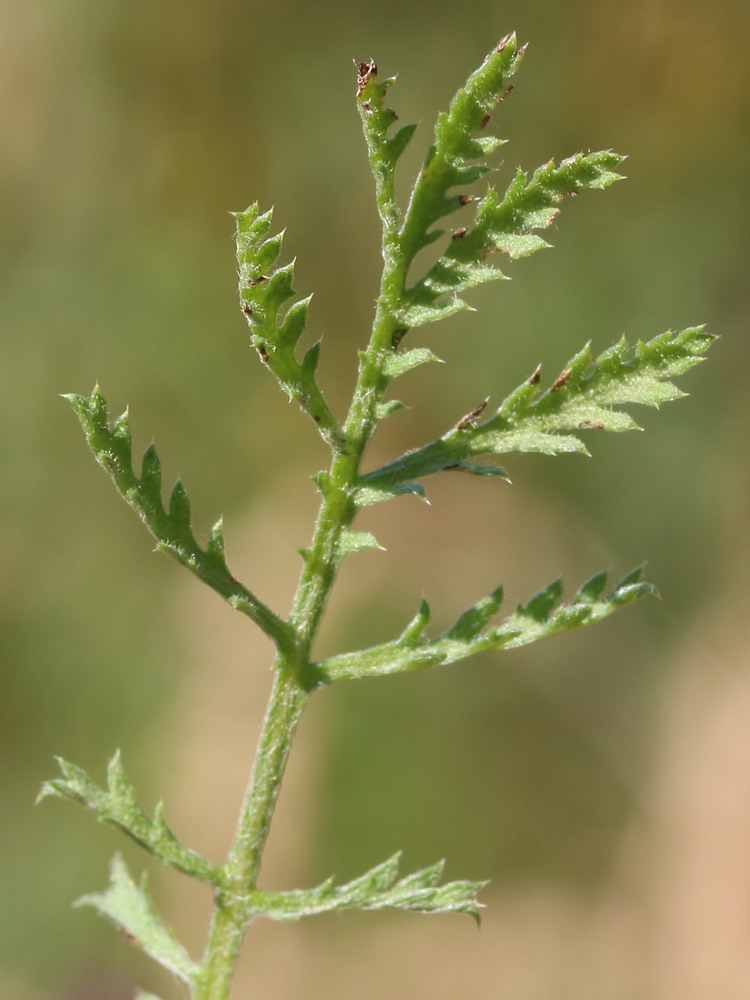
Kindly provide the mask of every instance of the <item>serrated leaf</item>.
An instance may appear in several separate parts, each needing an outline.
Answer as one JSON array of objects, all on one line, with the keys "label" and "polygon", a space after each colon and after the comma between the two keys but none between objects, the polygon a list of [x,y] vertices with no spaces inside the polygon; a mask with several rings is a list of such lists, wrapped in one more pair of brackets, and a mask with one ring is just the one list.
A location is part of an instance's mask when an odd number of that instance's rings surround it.
[{"label": "serrated leaf", "polygon": [[[552,161],[537,169],[530,179],[519,169],[502,198],[492,188],[476,203],[474,225],[464,225],[454,232],[446,251],[430,269],[407,290],[397,320],[407,327],[436,321],[458,310],[463,292],[483,281],[506,276],[485,262],[490,252],[506,252],[512,260],[529,255],[549,244],[532,231],[549,225],[557,215],[562,199],[585,188],[602,189],[620,178],[614,169],[623,159],[609,150],[569,157],[556,166]],[[505,141],[484,131],[498,103],[510,90],[507,82],[519,66],[523,53],[512,34],[502,41],[456,95],[447,113],[438,116],[434,145],[430,148],[415,185],[400,236],[402,249],[410,263],[418,251],[435,238],[434,223],[440,218],[477,199],[448,193],[457,187],[474,181],[490,168],[482,161]]]},{"label": "serrated leaf", "polygon": [[121,929],[140,946],[143,951],[165,968],[189,985],[193,983],[199,969],[163,922],[159,918],[148,895],[146,875],[142,879],[140,885],[135,884],[120,855],[116,853],[112,862],[109,888],[103,893],[88,894],[76,901],[75,906],[91,906]]},{"label": "serrated leaf", "polygon": [[43,783],[37,801],[49,796],[63,798],[81,804],[95,812],[99,820],[120,830],[145,849],[171,867],[217,886],[222,883],[222,870],[202,856],[186,847],[178,840],[166,824],[161,803],[157,807],[154,818],[150,819],[138,803],[135,791],[123,768],[118,750],[109,762],[107,774],[107,791],[101,788],[80,768],[60,758],[56,757],[62,776]]},{"label": "serrated leaf", "polygon": [[421,912],[462,912],[478,918],[481,906],[476,897],[486,882],[460,881],[438,885],[445,862],[440,862],[398,880],[400,854],[396,854],[362,875],[343,885],[335,886],[331,878],[313,890],[278,893],[260,893],[255,912],[280,920],[296,920],[305,916],[342,909],[376,910],[387,909],[400,909]]},{"label": "serrated leaf", "polygon": [[637,422],[619,407],[635,404],[657,407],[662,403],[685,395],[670,380],[699,363],[715,338],[700,326],[675,333],[662,334],[647,343],[639,343],[633,352],[623,339],[592,362],[589,349],[585,348],[572,358],[546,390],[542,389],[538,370],[513,391],[502,403],[494,415],[482,423],[461,422],[436,441],[410,452],[362,477],[363,484],[370,488],[390,488],[403,481],[414,481],[432,473],[459,468],[474,456],[507,454],[515,451],[551,454],[576,453],[589,454],[579,434],[595,430],[624,431],[638,428]]},{"label": "serrated leaf", "polygon": [[134,471],[132,461],[132,446],[127,421],[121,418],[111,427],[108,422],[107,405],[97,385],[89,398],[76,394],[66,395],[80,421],[88,444],[98,462],[112,478],[119,493],[138,514],[157,542],[157,549],[169,553],[225,599],[251,618],[278,643],[283,644],[289,639],[289,627],[231,574],[224,558],[220,521],[214,526],[207,549],[203,549],[195,539],[191,524],[190,504],[183,485],[178,480],[172,490],[167,511],[163,504],[161,493],[161,464],[153,444],[144,453],[140,478]]},{"label": "serrated leaf", "polygon": [[313,420],[322,436],[335,450],[340,451],[345,444],[341,430],[315,378],[319,347],[311,348],[300,363],[296,355],[296,348],[305,326],[311,296],[294,302],[282,314],[281,307],[296,294],[293,288],[294,262],[274,268],[274,264],[280,252],[283,234],[268,238],[272,215],[270,211],[261,216],[256,203],[243,212],[235,213],[240,306],[251,332],[251,341],[263,363],[274,375],[289,398],[294,399]]},{"label": "serrated leaf", "polygon": [[517,648],[569,629],[581,627],[601,620],[624,605],[656,591],[651,584],[640,582],[638,569],[627,576],[608,594],[604,594],[605,574],[598,574],[584,585],[570,604],[561,603],[562,589],[560,581],[554,581],[496,626],[488,627],[489,622],[499,607],[502,592],[498,590],[466,611],[448,631],[434,638],[424,638],[422,621],[416,619],[398,639],[360,651],[342,654],[314,663],[313,667],[320,683],[417,670],[425,667],[456,662],[483,651]]}]

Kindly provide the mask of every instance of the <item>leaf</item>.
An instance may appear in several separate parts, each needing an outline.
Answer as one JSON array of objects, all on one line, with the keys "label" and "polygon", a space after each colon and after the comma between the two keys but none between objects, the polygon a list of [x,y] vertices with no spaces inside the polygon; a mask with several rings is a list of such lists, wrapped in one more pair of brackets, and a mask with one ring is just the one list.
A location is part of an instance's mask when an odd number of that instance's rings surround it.
[{"label": "leaf", "polygon": [[361,478],[362,485],[368,488],[392,489],[401,482],[418,480],[432,473],[458,468],[470,471],[464,464],[473,457],[487,454],[500,455],[515,451],[554,454],[578,452],[589,454],[578,434],[595,430],[624,431],[638,428],[636,420],[618,407],[635,404],[657,407],[662,403],[680,398],[685,395],[671,380],[700,362],[715,338],[700,326],[675,333],[667,332],[646,343],[639,342],[631,352],[624,338],[593,361],[588,345],[573,357],[545,391],[540,388],[539,368],[506,398],[492,417],[481,424],[461,422],[436,441],[408,453]]},{"label": "leaf", "polygon": [[166,824],[160,802],[152,821],[138,804],[135,791],[123,768],[119,751],[110,760],[107,775],[107,790],[102,789],[80,768],[60,758],[56,758],[63,777],[44,782],[37,798],[37,802],[49,796],[62,798],[79,803],[95,812],[99,820],[121,830],[142,847],[171,867],[217,886],[222,884],[223,876],[222,869],[180,843]]},{"label": "leaf", "polygon": [[282,248],[283,233],[269,236],[273,212],[260,213],[256,202],[245,211],[236,213],[236,243],[239,279],[240,308],[251,330],[250,341],[264,365],[270,369],[289,398],[295,399],[314,421],[324,439],[338,452],[344,447],[343,434],[315,379],[319,345],[309,349],[301,363],[296,357],[296,347],[305,327],[311,296],[294,302],[282,313],[282,306],[296,294],[293,288],[294,262],[273,268]]},{"label": "leaf", "polygon": [[189,985],[193,984],[199,968],[189,957],[185,950],[159,918],[148,895],[146,875],[142,877],[140,885],[134,883],[120,855],[116,854],[112,861],[109,887],[105,892],[86,895],[76,901],[75,906],[90,906],[110,920],[147,954],[165,968]]},{"label": "leaf", "polygon": [[507,84],[520,65],[525,49],[518,47],[515,35],[509,35],[498,44],[455,96],[447,112],[438,116],[434,140],[416,182],[400,233],[400,246],[409,266],[418,252],[444,233],[433,228],[438,220],[466,205],[475,205],[474,222],[455,229],[444,252],[422,277],[405,290],[396,319],[405,329],[442,319],[466,307],[461,295],[478,284],[506,277],[501,270],[486,261],[491,252],[505,252],[512,260],[527,256],[549,245],[533,231],[548,227],[556,216],[563,199],[584,189],[603,189],[621,177],[614,171],[623,158],[611,151],[572,155],[556,166],[552,161],[537,169],[530,178],[519,169],[502,197],[491,187],[481,199],[469,195],[452,193],[456,187],[474,182],[491,168],[483,161],[505,141],[486,132],[497,106],[513,89]]},{"label": "leaf", "polygon": [[361,507],[380,502],[398,496],[413,495],[428,503],[424,487],[418,483],[401,483],[393,487],[372,487],[366,486],[356,489],[354,495],[354,502],[357,507]]},{"label": "leaf", "polygon": [[413,368],[428,362],[442,362],[433,352],[426,348],[416,348],[402,353],[394,352],[388,356],[383,366],[383,374],[390,379],[400,376]]},{"label": "leaf", "polygon": [[161,493],[161,463],[152,444],[144,453],[140,477],[134,473],[132,461],[132,445],[127,411],[117,418],[110,429],[106,402],[97,385],[89,398],[74,393],[64,397],[70,402],[82,426],[87,442],[97,461],[111,476],[119,493],[138,514],[157,542],[156,548],[171,555],[188,568],[234,607],[249,617],[282,646],[291,639],[289,627],[231,574],[225,561],[222,522],[218,521],[211,529],[206,549],[200,546],[193,535],[189,500],[181,482],[177,481],[171,492],[168,509],[164,508]]},{"label": "leaf", "polygon": [[609,594],[604,594],[607,573],[598,574],[582,586],[570,604],[561,603],[562,585],[557,580],[545,588],[496,626],[488,627],[490,620],[501,607],[503,589],[499,588],[465,611],[448,631],[432,639],[423,637],[429,611],[424,605],[417,617],[397,640],[360,651],[337,655],[312,665],[320,684],[342,679],[351,679],[410,671],[429,666],[453,663],[483,651],[517,648],[563,631],[588,625],[607,617],[620,607],[656,591],[653,585],[639,581],[641,570],[637,569],[624,577]]},{"label": "leaf", "polygon": [[136,996],[135,1000],[162,1000],[154,994],[150,993],[146,993],[142,991],[139,991]]},{"label": "leaf", "polygon": [[435,913],[457,912],[469,914],[478,920],[481,906],[476,896],[486,883],[473,881],[461,881],[439,884],[444,865],[442,861],[398,880],[400,853],[389,858],[357,878],[340,886],[335,886],[331,878],[315,889],[278,893],[260,893],[256,911],[277,920],[296,920],[306,916],[343,909],[377,910],[396,909]]},{"label": "leaf", "polygon": [[382,551],[383,547],[371,533],[367,532],[355,532],[345,529],[341,534],[337,548],[339,558],[351,553],[372,549],[377,549]]}]

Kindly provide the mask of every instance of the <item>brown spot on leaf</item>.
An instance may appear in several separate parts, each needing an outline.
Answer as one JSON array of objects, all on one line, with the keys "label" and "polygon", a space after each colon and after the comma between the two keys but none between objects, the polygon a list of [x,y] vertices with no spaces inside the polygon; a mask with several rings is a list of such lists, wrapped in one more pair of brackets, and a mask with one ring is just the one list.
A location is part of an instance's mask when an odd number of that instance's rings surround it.
[{"label": "brown spot on leaf", "polygon": [[265,364],[269,362],[270,357],[265,344],[261,342],[255,345],[259,356],[262,362]]},{"label": "brown spot on leaf", "polygon": [[482,118],[479,124],[479,130],[484,129],[491,119],[493,115],[486,113]]},{"label": "brown spot on leaf", "polygon": [[527,384],[532,385],[536,385],[540,382],[542,366],[539,364],[534,371],[527,380]]},{"label": "brown spot on leaf", "polygon": [[468,413],[463,416],[456,424],[454,428],[456,430],[463,430],[469,427],[473,427],[475,418],[481,414],[489,402],[490,397],[486,397],[481,403]]},{"label": "brown spot on leaf", "polygon": [[461,206],[464,206],[475,202],[479,200],[476,196],[462,194],[458,196],[458,201]]},{"label": "brown spot on leaf", "polygon": [[361,95],[372,76],[377,76],[377,65],[373,59],[366,62],[362,62],[354,61],[357,71],[357,98]]},{"label": "brown spot on leaf", "polygon": [[451,239],[456,240],[454,239],[459,239],[465,236],[467,232],[467,227],[462,227],[451,234]]},{"label": "brown spot on leaf", "polygon": [[557,391],[565,386],[571,374],[569,369],[564,369],[555,380],[550,387],[550,391]]},{"label": "brown spot on leaf", "polygon": [[600,421],[595,421],[585,420],[580,422],[578,426],[578,430],[591,429],[605,429],[605,424]]},{"label": "brown spot on leaf", "polygon": [[513,90],[515,89],[515,85],[511,84],[498,96],[497,101],[498,104],[504,101],[506,97],[508,97]]}]

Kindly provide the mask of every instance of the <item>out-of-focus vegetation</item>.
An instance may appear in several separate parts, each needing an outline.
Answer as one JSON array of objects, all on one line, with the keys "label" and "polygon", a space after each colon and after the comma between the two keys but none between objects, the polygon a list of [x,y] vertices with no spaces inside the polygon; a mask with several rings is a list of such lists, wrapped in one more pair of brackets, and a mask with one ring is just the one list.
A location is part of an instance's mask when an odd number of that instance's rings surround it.
[{"label": "out-of-focus vegetation", "polygon": [[[378,270],[376,216],[354,103],[352,58],[375,57],[385,73],[398,72],[400,118],[431,120],[495,38],[514,28],[532,47],[502,116],[505,170],[587,147],[628,151],[627,183],[576,204],[550,236],[557,249],[509,267],[514,282],[475,293],[478,309],[416,334],[451,363],[403,383],[413,409],[394,418],[374,447],[383,458],[442,429],[490,392],[496,400],[541,361],[552,371],[589,336],[600,349],[625,331],[634,339],[703,321],[723,338],[709,363],[688,376],[691,399],[642,419],[648,433],[592,440],[593,459],[520,457],[507,464],[515,485],[447,479],[431,488],[431,509],[407,499],[367,515],[388,553],[364,554],[344,572],[323,639],[324,652],[385,638],[385,624],[424,592],[444,620],[501,581],[519,599],[561,571],[572,585],[607,562],[622,570],[644,558],[666,601],[632,608],[595,631],[427,675],[341,686],[316,698],[303,727],[271,845],[267,878],[280,886],[354,874],[402,846],[413,868],[447,854],[453,876],[493,876],[482,937],[466,926],[370,915],[252,931],[239,996],[471,996],[709,998],[713,982],[739,997],[748,984],[750,781],[746,584],[748,287],[746,278],[750,8],[733,1],[640,0],[618,8],[582,0],[568,4],[381,4],[367,15],[357,6],[174,1],[24,4],[8,0],[2,45],[3,335],[3,603],[0,750],[2,757],[0,995],[27,1000],[121,1000],[137,957],[89,913],[69,911],[69,900],[103,885],[115,836],[71,809],[30,806],[56,752],[92,770],[118,745],[139,788],[151,786],[186,841],[220,854],[234,822],[268,680],[268,647],[206,591],[149,549],[148,538],[91,460],[59,392],[87,391],[98,377],[114,408],[129,402],[136,440],[156,436],[167,471],[183,477],[205,529],[223,509],[230,555],[247,582],[282,610],[289,601],[316,500],[308,478],[325,457],[316,436],[260,370],[236,308],[229,209],[273,204],[297,263],[297,287],[315,291],[311,332],[325,337],[321,368],[332,402],[343,404],[369,325]],[[156,884],[185,937],[201,940],[205,901],[171,875]],[[256,431],[273,425],[275,473],[260,480],[254,469],[269,457]],[[174,993],[144,962],[142,983],[170,1000]],[[349,300],[333,298],[332,270],[348,275]],[[224,636],[225,658],[203,658],[216,634]],[[400,566],[401,592],[381,585]]]}]

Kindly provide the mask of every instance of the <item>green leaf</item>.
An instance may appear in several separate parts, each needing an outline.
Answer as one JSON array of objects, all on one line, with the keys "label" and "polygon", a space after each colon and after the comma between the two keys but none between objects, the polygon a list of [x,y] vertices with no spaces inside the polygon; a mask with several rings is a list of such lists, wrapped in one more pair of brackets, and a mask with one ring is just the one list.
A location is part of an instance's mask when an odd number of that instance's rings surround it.
[{"label": "green leaf", "polygon": [[273,211],[260,214],[257,202],[243,212],[235,213],[240,306],[251,332],[250,341],[264,365],[270,369],[289,398],[294,399],[313,420],[324,439],[338,452],[344,447],[343,434],[315,378],[319,347],[311,348],[300,363],[296,355],[297,344],[304,330],[311,297],[296,301],[282,313],[282,306],[296,294],[293,288],[294,262],[274,269],[281,248],[283,233],[269,237]]},{"label": "green leaf", "polygon": [[354,493],[354,502],[357,507],[362,507],[398,496],[412,495],[428,503],[424,487],[418,483],[401,483],[392,487],[366,486],[356,489]]},{"label": "green leaf", "polygon": [[519,66],[525,50],[518,47],[515,35],[509,35],[495,48],[454,97],[447,113],[439,115],[434,140],[416,182],[400,234],[400,247],[410,265],[418,251],[444,234],[432,227],[440,219],[466,205],[475,204],[474,222],[455,229],[443,254],[404,294],[396,317],[401,327],[409,328],[442,319],[466,307],[461,294],[481,283],[506,277],[500,269],[487,263],[489,253],[504,252],[512,259],[527,256],[549,245],[533,231],[549,226],[558,213],[561,200],[584,189],[603,189],[621,177],[614,171],[623,158],[609,150],[571,156],[556,166],[552,161],[537,169],[530,178],[519,169],[502,197],[491,187],[481,199],[453,192],[456,187],[474,182],[491,168],[483,161],[506,140],[485,133],[497,106],[513,90],[507,83]]},{"label": "green leaf", "polygon": [[699,363],[715,338],[700,326],[675,333],[667,332],[646,343],[639,342],[631,352],[624,339],[603,353],[593,363],[588,345],[573,357],[546,390],[540,389],[540,368],[506,398],[492,417],[483,423],[461,421],[438,440],[406,454],[386,465],[363,476],[361,482],[365,487],[389,489],[404,481],[414,481],[436,472],[459,468],[469,471],[463,463],[476,456],[491,454],[498,455],[516,451],[555,454],[576,452],[589,454],[579,435],[594,430],[624,431],[638,428],[636,420],[618,407],[635,404],[655,407],[686,395],[670,381]]},{"label": "green leaf", "polygon": [[193,534],[189,500],[182,484],[178,480],[172,490],[167,511],[164,507],[161,494],[161,463],[152,444],[144,453],[140,478],[133,470],[132,447],[127,410],[109,427],[107,405],[97,385],[89,398],[76,394],[66,395],[81,423],[88,444],[98,462],[111,476],[119,493],[138,514],[157,542],[156,548],[173,556],[238,610],[246,614],[281,646],[291,640],[289,627],[231,574],[225,560],[221,520],[210,530],[207,548],[200,547]]},{"label": "green leaf", "polygon": [[443,362],[433,352],[426,348],[416,348],[402,353],[394,352],[388,356],[383,366],[383,374],[389,379],[395,378],[420,365],[430,362]]},{"label": "green leaf", "polygon": [[162,803],[158,804],[153,820],[148,817],[138,803],[135,791],[123,768],[119,751],[110,760],[107,775],[107,790],[102,789],[80,768],[60,758],[56,758],[63,777],[43,782],[37,801],[49,796],[61,798],[76,802],[94,811],[100,821],[119,829],[142,847],[171,867],[217,886],[221,885],[223,877],[222,869],[180,843],[165,822]]},{"label": "green leaf", "polygon": [[588,625],[601,620],[626,604],[656,591],[652,584],[640,582],[640,568],[627,575],[609,594],[604,594],[607,573],[599,574],[583,585],[570,604],[561,603],[562,589],[560,580],[550,584],[497,626],[486,627],[501,605],[503,591],[499,588],[464,612],[447,632],[432,639],[423,637],[429,609],[423,610],[398,639],[360,651],[337,655],[312,665],[319,683],[417,670],[424,667],[455,662],[484,651],[516,648],[563,631]]},{"label": "green leaf", "polygon": [[332,878],[314,889],[279,893],[260,893],[256,911],[277,920],[296,920],[306,916],[343,909],[373,910],[398,909],[434,913],[458,912],[469,914],[478,920],[481,906],[476,897],[486,882],[462,881],[439,884],[444,865],[442,861],[398,880],[399,852],[357,878],[341,886],[334,886]]},{"label": "green leaf", "polygon": [[338,557],[341,558],[346,555],[352,553],[372,549],[377,549],[382,551],[383,547],[371,533],[367,532],[356,532],[345,529],[341,534],[337,548]]},{"label": "green leaf", "polygon": [[147,993],[140,991],[136,996],[135,1000],[160,1000],[162,999],[151,993]]},{"label": "green leaf", "polygon": [[112,862],[109,888],[103,893],[90,894],[82,897],[73,905],[78,906],[91,906],[113,923],[157,962],[190,986],[200,969],[189,957],[185,950],[159,918],[148,895],[146,875],[142,877],[140,885],[135,884],[120,855],[116,853]]}]

